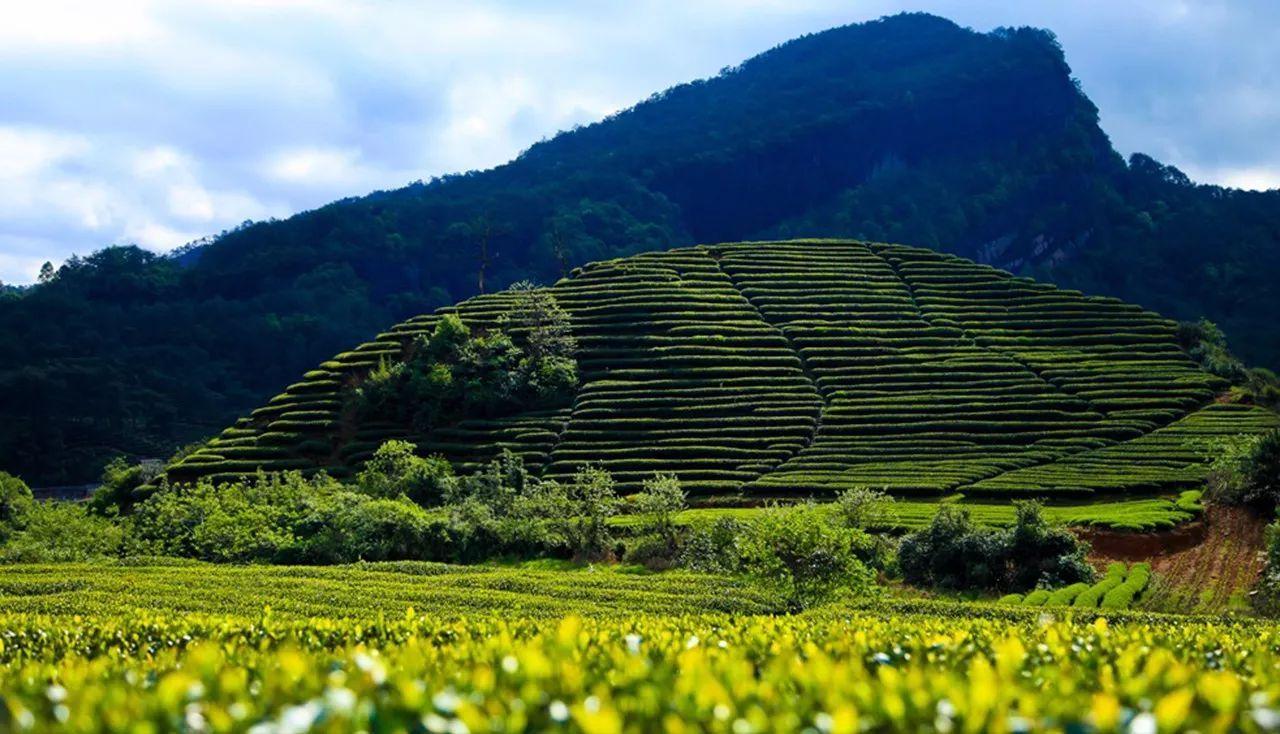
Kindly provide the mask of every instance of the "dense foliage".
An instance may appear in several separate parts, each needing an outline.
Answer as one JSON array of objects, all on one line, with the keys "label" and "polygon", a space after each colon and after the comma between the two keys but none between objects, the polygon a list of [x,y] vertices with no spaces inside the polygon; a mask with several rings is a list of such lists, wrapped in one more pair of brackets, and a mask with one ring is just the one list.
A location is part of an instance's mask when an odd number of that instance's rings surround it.
[{"label": "dense foliage", "polygon": [[1211,498],[1220,502],[1249,505],[1266,513],[1273,513],[1280,508],[1280,430],[1273,430],[1262,434],[1236,437],[1216,445],[1217,454],[1213,462],[1208,479]]},{"label": "dense foliage", "polygon": [[563,405],[571,399],[578,380],[575,357],[576,343],[570,329],[569,316],[547,291],[519,284],[511,290],[517,294],[509,310],[500,317],[495,329],[475,333],[455,314],[443,315],[430,335],[420,336],[411,344],[405,359],[392,361],[384,358],[353,391],[356,410],[364,419],[388,419],[408,424],[421,433],[465,417],[483,417],[537,407]]},{"label": "dense foliage", "polygon": [[1122,296],[1186,319],[1207,314],[1223,325],[1248,360],[1275,365],[1280,346],[1268,320],[1280,269],[1276,196],[1194,185],[1178,172],[1139,155],[1125,165],[1098,127],[1096,110],[1074,85],[1060,49],[1048,32],[1024,29],[977,34],[928,15],[905,15],[799,38],[709,79],[675,87],[604,121],[535,145],[509,165],[341,201],[282,221],[249,224],[168,258],[130,247],[112,247],[49,270],[34,288],[0,292],[0,466],[41,485],[89,480],[112,455],[165,457],[176,445],[208,435],[277,390],[307,366],[394,321],[526,278],[547,282],[588,261],[698,241],[722,241],[781,232],[886,239],[943,248],[1017,270],[1037,268],[1059,282]]},{"label": "dense foliage", "polygon": [[1280,683],[1276,679],[1280,634],[1273,625],[1154,619],[1037,619],[1035,614],[985,612],[938,606],[919,609],[884,607],[807,618],[710,615],[536,620],[513,614],[456,621],[412,612],[384,619],[183,618],[108,612],[85,618],[8,614],[0,620],[8,631],[0,663],[0,720],[9,730],[132,731],[142,724],[150,731],[346,731],[355,730],[640,732],[645,731],[831,731],[1265,731],[1280,715]]},{"label": "dense foliage", "polygon": [[928,527],[905,537],[899,547],[898,564],[904,578],[914,584],[954,589],[990,589],[1023,591],[1040,586],[1049,588],[1093,580],[1093,571],[1084,558],[1088,548],[1067,530],[1048,525],[1037,502],[1022,502],[1017,505],[1015,523],[1007,529],[987,529],[975,525],[965,510],[946,505],[941,507]]}]

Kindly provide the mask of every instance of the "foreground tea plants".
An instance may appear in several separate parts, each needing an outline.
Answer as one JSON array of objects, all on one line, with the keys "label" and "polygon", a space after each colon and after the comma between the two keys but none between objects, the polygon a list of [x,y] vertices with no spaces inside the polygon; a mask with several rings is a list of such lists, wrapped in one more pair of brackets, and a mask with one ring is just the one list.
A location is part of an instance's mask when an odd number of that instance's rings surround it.
[{"label": "foreground tea plants", "polygon": [[378,731],[480,732],[485,731],[831,731],[939,729],[945,731],[1075,730],[1082,731],[1266,730],[1280,724],[1280,629],[1270,625],[1146,618],[1046,621],[1035,614],[973,607],[899,607],[831,611],[808,617],[681,615],[629,619],[480,617],[451,622],[410,612],[394,621],[109,615],[81,618],[11,614],[0,617],[0,729],[8,731]]},{"label": "foreground tea plants", "polygon": [[526,564],[514,567],[468,566],[413,562],[327,567],[237,566],[155,559],[147,562],[55,564],[0,566],[0,611],[68,615],[126,614],[147,611],[173,614],[258,615],[268,606],[277,617],[400,617],[410,608],[435,617],[455,618],[473,614],[499,614],[527,617],[557,617],[572,613],[600,615],[647,613],[770,613],[779,609],[773,600],[740,580],[692,573],[638,574],[602,567],[565,570]]}]

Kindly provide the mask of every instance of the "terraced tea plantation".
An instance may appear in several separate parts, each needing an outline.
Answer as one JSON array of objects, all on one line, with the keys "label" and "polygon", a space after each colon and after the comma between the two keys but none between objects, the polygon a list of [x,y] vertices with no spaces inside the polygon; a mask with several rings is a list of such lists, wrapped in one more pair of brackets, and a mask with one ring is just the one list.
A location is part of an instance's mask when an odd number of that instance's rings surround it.
[{"label": "terraced tea plantation", "polygon": [[[997,505],[1030,495],[1075,504],[1159,500],[1171,506],[1180,491],[1200,488],[1217,441],[1279,425],[1275,414],[1249,406],[1214,402],[1227,385],[1192,362],[1175,344],[1175,323],[1138,307],[1052,287],[948,255],[911,247],[834,241],[794,241],[694,247],[592,264],[549,288],[557,302],[571,314],[581,381],[572,407],[452,424],[419,436],[409,426],[353,419],[343,395],[384,359],[402,359],[411,339],[430,332],[441,314],[420,316],[324,363],[205,447],[168,469],[172,480],[228,479],[258,470],[302,469],[349,476],[385,439],[403,438],[467,471],[508,447],[544,477],[567,477],[586,462],[604,465],[627,493],[656,471],[676,472],[690,496],[710,505],[736,498],[824,496],[852,486],[867,486],[926,503],[949,498]],[[511,304],[510,292],[472,298],[450,309],[474,329],[491,328]],[[1164,520],[1148,512],[1134,527],[1160,527]]]},{"label": "terraced tea plantation", "polygon": [[[162,567],[52,566],[0,569],[0,730],[7,732],[565,731],[569,732],[744,731],[1264,731],[1280,720],[1280,628],[1269,622],[1111,613],[1076,609],[874,601],[797,616],[760,615],[751,598],[718,589],[732,615],[709,610],[696,598],[655,615],[648,612],[682,588],[711,590],[720,581],[707,577],[638,577],[652,593],[621,573],[598,573],[590,591],[573,590],[589,572],[529,573],[413,564],[340,569],[260,569],[192,564]],[[555,600],[570,609],[592,594],[613,600],[607,610],[585,616],[526,614],[508,607],[499,581],[505,577],[531,599]],[[450,592],[431,602],[432,580],[445,589],[471,586],[472,605],[465,615],[448,614]],[[371,590],[398,599],[379,616],[366,609]],[[241,591],[245,604],[229,612],[219,601],[232,587]],[[264,598],[274,599],[272,610],[252,607]]]}]

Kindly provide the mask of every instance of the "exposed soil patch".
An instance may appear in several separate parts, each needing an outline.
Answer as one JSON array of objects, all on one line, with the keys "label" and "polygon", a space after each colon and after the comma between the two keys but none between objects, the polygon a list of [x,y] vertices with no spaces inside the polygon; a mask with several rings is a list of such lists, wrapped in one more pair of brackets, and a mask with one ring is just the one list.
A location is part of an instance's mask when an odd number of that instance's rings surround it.
[{"label": "exposed soil patch", "polygon": [[1189,523],[1185,523],[1171,530],[1154,532],[1140,532],[1090,528],[1080,528],[1075,530],[1077,536],[1091,544],[1091,556],[1113,560],[1139,561],[1186,551],[1204,542],[1208,536],[1208,522],[1203,519]]},{"label": "exposed soil patch", "polygon": [[1145,593],[1139,606],[1154,611],[1193,613],[1217,613],[1247,609],[1249,591],[1261,573],[1266,521],[1244,509],[1209,505],[1202,520],[1171,531],[1145,534],[1093,531],[1080,533],[1093,544],[1090,560],[1101,567],[1112,561],[1149,561],[1154,572],[1152,587]]}]

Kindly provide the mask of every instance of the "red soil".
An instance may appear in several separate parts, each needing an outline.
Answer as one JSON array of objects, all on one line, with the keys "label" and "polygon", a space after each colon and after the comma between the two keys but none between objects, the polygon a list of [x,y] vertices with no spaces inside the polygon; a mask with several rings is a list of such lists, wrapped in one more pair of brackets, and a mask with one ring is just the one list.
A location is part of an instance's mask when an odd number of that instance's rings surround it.
[{"label": "red soil", "polygon": [[1094,545],[1089,560],[1101,567],[1112,561],[1148,561],[1156,575],[1153,585],[1143,597],[1140,607],[1157,611],[1210,613],[1237,610],[1246,606],[1248,590],[1255,584],[1263,565],[1261,553],[1264,547],[1265,520],[1241,508],[1208,505],[1203,520],[1169,531],[1143,534],[1087,530],[1079,534]]}]

